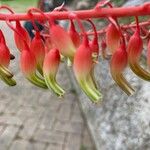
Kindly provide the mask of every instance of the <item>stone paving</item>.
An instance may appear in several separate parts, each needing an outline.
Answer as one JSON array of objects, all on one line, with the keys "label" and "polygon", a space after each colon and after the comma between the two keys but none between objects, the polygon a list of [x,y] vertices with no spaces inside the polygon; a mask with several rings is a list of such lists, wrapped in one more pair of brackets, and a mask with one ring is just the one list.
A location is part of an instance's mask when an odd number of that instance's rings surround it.
[{"label": "stone paving", "polygon": [[24,78],[19,70],[19,59],[16,48],[14,44],[11,31],[1,22],[0,27],[5,33],[8,45],[11,49],[12,53],[16,55],[16,59],[11,63],[11,69],[15,75],[15,78],[17,82],[17,86],[13,87],[7,87],[4,83],[0,81],[0,150],[95,150],[87,128],[80,111],[77,98],[73,92],[71,92],[71,86],[66,72],[62,64],[61,68],[59,72],[58,78],[60,82],[66,89],[67,93],[63,99],[60,99],[51,94],[48,90],[45,91],[36,87],[31,84]]}]

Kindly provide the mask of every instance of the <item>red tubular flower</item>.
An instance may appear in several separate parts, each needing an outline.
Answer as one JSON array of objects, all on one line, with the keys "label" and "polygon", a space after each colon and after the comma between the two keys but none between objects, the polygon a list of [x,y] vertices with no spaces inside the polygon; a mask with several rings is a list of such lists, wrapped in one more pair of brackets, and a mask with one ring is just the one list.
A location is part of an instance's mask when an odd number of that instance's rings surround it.
[{"label": "red tubular flower", "polygon": [[12,86],[16,85],[16,81],[12,79],[13,75],[7,68],[8,68],[10,61],[10,52],[6,44],[4,36],[1,30],[0,31],[0,76],[1,80],[2,80],[7,84],[10,86]]},{"label": "red tubular flower", "polygon": [[114,80],[123,91],[128,95],[129,95],[133,94],[134,90],[126,80],[123,76],[122,73],[125,69],[127,65],[128,62],[127,53],[125,49],[125,47],[126,46],[122,45],[116,50],[118,51],[115,51],[111,59],[110,66],[111,74]]},{"label": "red tubular flower", "polygon": [[40,35],[40,32],[37,31],[35,34],[35,36],[31,42],[30,48],[34,55],[36,59],[36,62],[38,71],[42,74],[43,70],[42,72],[43,63],[45,55],[45,46],[43,41]]},{"label": "red tubular flower", "polygon": [[85,44],[84,40],[83,42],[77,50],[75,55],[74,58],[73,68],[74,70],[75,76],[80,86],[87,96],[95,103],[99,102],[99,101],[102,97],[100,93],[97,89],[95,85],[95,82],[93,80],[93,76],[92,78],[91,72],[93,68],[92,52],[88,44]]},{"label": "red tubular flower", "polygon": [[75,26],[72,19],[71,21],[70,19],[70,27],[68,32],[76,48],[78,48],[81,42],[81,39],[79,33],[76,31]]},{"label": "red tubular flower", "polygon": [[20,66],[23,73],[28,80],[35,85],[42,88],[47,88],[47,87],[44,80],[43,80],[36,75],[36,66],[37,66],[35,57],[33,53],[28,49],[24,49],[23,51],[22,49],[20,60]]},{"label": "red tubular flower", "polygon": [[[16,21],[16,28],[15,28],[17,32],[14,32],[14,37],[15,43],[17,47],[20,52],[23,50],[25,45],[24,46],[24,42],[25,41],[29,46],[30,44],[30,39],[29,35],[26,30],[22,27],[19,21]],[[25,40],[24,41],[23,42],[23,38],[22,40],[21,35],[24,39]],[[18,31],[19,33],[20,34],[17,33]]]},{"label": "red tubular flower", "polygon": [[1,30],[0,31],[0,64],[6,67],[7,68],[8,68],[10,61],[10,52],[6,44],[5,39]]},{"label": "red tubular flower", "polygon": [[136,75],[145,80],[150,81],[150,73],[145,70],[139,65],[139,61],[142,51],[143,47],[143,43],[139,32],[140,32],[138,28],[137,28],[135,33],[132,36],[129,41],[127,49],[128,54],[128,58],[129,64],[131,69]]},{"label": "red tubular flower", "polygon": [[47,85],[49,89],[51,89],[56,95],[60,96],[60,97],[64,95],[65,92],[64,91],[59,85],[56,80],[56,76],[58,69],[60,61],[60,55],[58,49],[53,48],[53,49],[50,50],[46,55],[44,60],[43,67],[44,78]]},{"label": "red tubular flower", "polygon": [[106,34],[106,43],[109,51],[112,55],[119,47],[120,43],[120,39],[121,37],[119,32],[115,26],[116,25],[110,24],[107,29]]},{"label": "red tubular flower", "polygon": [[69,35],[61,26],[57,25],[56,26],[53,22],[53,24],[51,24],[50,29],[50,33],[52,42],[62,55],[70,59],[71,61],[73,58],[75,53],[75,49],[76,49],[74,45],[70,36]]}]

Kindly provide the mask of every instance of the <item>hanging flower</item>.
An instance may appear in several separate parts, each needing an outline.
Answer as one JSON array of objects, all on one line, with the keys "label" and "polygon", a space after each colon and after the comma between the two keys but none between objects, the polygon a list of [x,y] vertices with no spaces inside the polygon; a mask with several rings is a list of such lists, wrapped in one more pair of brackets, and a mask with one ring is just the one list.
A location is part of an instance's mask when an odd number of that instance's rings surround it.
[{"label": "hanging flower", "polygon": [[30,48],[35,57],[38,71],[42,74],[44,73],[42,73],[43,71],[42,72],[43,64],[43,63],[45,55],[45,46],[40,34],[41,33],[37,31],[35,34],[35,36],[31,42]]},{"label": "hanging flower", "polygon": [[73,43],[77,49],[79,47],[81,40],[79,33],[76,31],[75,26],[72,19],[70,21],[70,27],[68,32],[73,42]]},{"label": "hanging flower", "polygon": [[107,27],[106,36],[106,43],[109,51],[111,55],[112,54],[119,48],[120,42],[120,37],[121,39],[120,33],[115,26],[116,25],[111,24]]},{"label": "hanging flower", "polygon": [[21,70],[26,78],[32,83],[37,86],[43,88],[47,88],[47,87],[44,80],[37,76],[36,72],[36,68],[37,64],[36,63],[36,59],[33,53],[28,49],[23,49],[25,50],[22,50],[20,58],[20,64]]},{"label": "hanging flower", "polygon": [[[23,50],[25,45],[24,44],[24,40],[29,46],[30,44],[30,38],[28,33],[21,25],[19,21],[16,21],[16,25],[15,30],[18,32],[14,32],[14,37],[15,43],[17,47],[20,52]],[[19,35],[18,33],[19,31]]]},{"label": "hanging flower", "polygon": [[74,55],[75,53],[75,49],[76,49],[71,38],[67,32],[68,31],[65,31],[62,27],[58,25],[52,24],[50,27],[50,32],[51,40],[52,42],[62,55],[71,60],[73,60]]},{"label": "hanging flower", "polygon": [[142,52],[143,46],[143,42],[140,36],[140,32],[138,27],[135,32],[130,39],[128,45],[127,49],[128,55],[128,59],[131,70],[138,76],[144,80],[150,81],[150,73],[143,69],[139,64],[139,60]]},{"label": "hanging flower", "polygon": [[114,80],[123,91],[128,95],[129,95],[133,94],[134,90],[123,76],[122,74],[126,67],[127,67],[128,59],[126,50],[124,45],[121,45],[114,53],[112,56],[111,60],[110,65],[111,74]]},{"label": "hanging flower", "polygon": [[60,61],[60,55],[58,49],[54,48],[52,49],[47,53],[45,57],[43,66],[43,70],[45,81],[49,89],[51,89],[56,95],[60,96],[60,97],[64,95],[65,92],[64,91],[59,85],[56,80],[56,76],[58,69]]}]

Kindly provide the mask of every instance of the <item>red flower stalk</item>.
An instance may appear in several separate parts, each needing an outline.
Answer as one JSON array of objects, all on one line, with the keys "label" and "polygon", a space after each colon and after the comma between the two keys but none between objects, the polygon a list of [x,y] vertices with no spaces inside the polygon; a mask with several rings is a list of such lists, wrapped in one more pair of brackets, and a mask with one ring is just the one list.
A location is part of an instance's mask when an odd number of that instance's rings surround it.
[{"label": "red flower stalk", "polygon": [[44,80],[38,77],[36,73],[36,65],[37,67],[36,60],[34,54],[29,50],[31,49],[24,49],[23,51],[22,49],[20,60],[20,66],[23,73],[28,80],[32,83],[37,86],[46,89],[44,88],[48,88],[47,87]]},{"label": "red flower stalk", "polygon": [[120,33],[117,28],[116,28],[114,24],[110,24],[107,29],[106,34],[106,43],[109,51],[112,55],[119,47],[120,43],[120,37],[121,39]]},{"label": "red flower stalk", "polygon": [[49,89],[51,89],[56,95],[60,96],[60,97],[64,95],[65,92],[60,86],[57,82],[56,80],[56,76],[58,69],[60,61],[60,56],[59,51],[55,48],[52,49],[46,54],[43,65],[43,72],[45,81]]},{"label": "red flower stalk", "polygon": [[[25,45],[24,44],[24,40],[29,46],[30,44],[30,38],[27,32],[21,25],[19,21],[16,21],[16,27],[15,28],[17,32],[14,32],[14,37],[15,43],[17,47],[20,52],[23,50]],[[21,35],[23,38],[23,39],[19,36]],[[19,33],[20,34],[17,33],[18,31]]]},{"label": "red flower stalk", "polygon": [[144,80],[150,81],[150,73],[143,69],[139,64],[139,60],[142,52],[143,46],[143,42],[140,36],[140,29],[138,24],[138,20],[136,17],[137,27],[135,33],[133,34],[129,41],[127,49],[128,55],[128,59],[131,70],[138,76]]},{"label": "red flower stalk", "polygon": [[34,55],[36,59],[37,68],[40,73],[43,74],[42,71],[43,73],[42,69],[43,67],[43,63],[45,55],[45,46],[40,34],[40,32],[36,31],[35,36],[31,42],[30,48]]},{"label": "red flower stalk", "polygon": [[69,58],[72,62],[75,53],[76,47],[75,49],[75,45],[74,45],[72,40],[68,33],[60,26],[53,23],[50,23],[50,33],[52,42],[62,55],[66,57],[67,58]]},{"label": "red flower stalk", "polygon": [[111,60],[110,65],[111,74],[114,80],[123,91],[128,95],[129,95],[133,94],[134,90],[126,80],[123,76],[122,73],[125,69],[127,66],[128,61],[127,52],[126,52],[124,44],[122,44],[114,53],[112,56]]},{"label": "red flower stalk", "polygon": [[69,31],[68,32],[76,48],[78,48],[81,42],[81,39],[79,33],[76,31],[75,26],[72,19],[70,19],[70,24]]}]

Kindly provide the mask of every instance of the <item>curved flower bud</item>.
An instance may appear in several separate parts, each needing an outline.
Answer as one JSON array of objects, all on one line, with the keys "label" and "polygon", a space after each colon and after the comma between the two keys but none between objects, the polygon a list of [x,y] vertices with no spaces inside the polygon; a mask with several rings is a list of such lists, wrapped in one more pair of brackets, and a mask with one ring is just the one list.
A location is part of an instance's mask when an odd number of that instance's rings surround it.
[{"label": "curved flower bud", "polygon": [[30,39],[29,35],[26,30],[22,27],[19,21],[16,21],[16,27],[15,28],[17,32],[18,30],[19,34],[16,32],[14,32],[14,37],[15,43],[19,51],[22,51],[23,50],[25,45],[24,46],[24,42],[20,35],[22,35],[22,36],[28,45],[30,44]]},{"label": "curved flower bud", "polygon": [[92,56],[92,52],[89,46],[82,43],[78,49],[77,50],[74,59],[73,69],[74,69],[75,76],[80,86],[87,96],[95,103],[99,102],[102,97],[100,92],[96,89],[95,84],[91,75],[91,73],[93,66]]},{"label": "curved flower bud", "polygon": [[59,51],[62,55],[70,59],[71,60],[73,59],[75,52],[76,49],[73,43],[71,38],[67,32],[60,26],[58,25],[52,24],[50,28],[50,31],[52,43],[54,43],[55,46]]},{"label": "curved flower bud", "polygon": [[60,87],[56,80],[56,76],[58,69],[60,61],[60,55],[58,49],[54,49],[56,48],[52,49],[46,54],[43,65],[43,70],[45,81],[49,89],[51,89],[56,95],[60,96],[60,97],[64,95],[65,91]]},{"label": "curved flower bud", "polygon": [[112,54],[119,48],[121,35],[120,34],[116,27],[114,26],[116,25],[110,24],[107,29],[106,34],[106,42],[109,52]]},{"label": "curved flower bud", "polygon": [[42,70],[44,58],[45,56],[45,46],[43,41],[40,35],[40,32],[37,31],[35,34],[35,36],[31,42],[30,48],[36,59],[37,68],[40,73],[43,74],[42,72],[44,72]]},{"label": "curved flower bud", "polygon": [[81,39],[79,33],[76,31],[75,26],[72,19],[71,21],[70,19],[70,27],[68,32],[76,48],[78,48],[81,42]]},{"label": "curved flower bud", "polygon": [[150,81],[150,73],[145,70],[139,65],[139,61],[142,51],[143,47],[143,43],[141,38],[140,35],[138,28],[135,33],[132,36],[129,41],[127,49],[128,54],[128,58],[129,64],[131,69],[136,75],[145,80]]},{"label": "curved flower bud", "polygon": [[33,53],[31,51],[27,50],[22,50],[21,55],[20,62],[20,66],[23,73],[28,80],[35,85],[42,88],[47,88],[47,87],[44,80],[43,80],[36,75],[36,66],[37,66],[35,57]]},{"label": "curved flower bud", "polygon": [[127,65],[128,60],[127,55],[127,53],[123,44],[122,46],[121,44],[120,48],[117,49],[117,51],[115,51],[111,59],[110,66],[111,73],[112,77],[114,80],[123,91],[128,95],[129,95],[133,94],[134,90],[123,76],[122,73],[126,67]]}]

